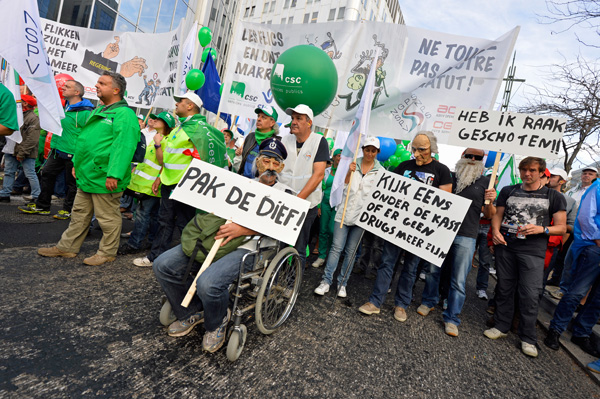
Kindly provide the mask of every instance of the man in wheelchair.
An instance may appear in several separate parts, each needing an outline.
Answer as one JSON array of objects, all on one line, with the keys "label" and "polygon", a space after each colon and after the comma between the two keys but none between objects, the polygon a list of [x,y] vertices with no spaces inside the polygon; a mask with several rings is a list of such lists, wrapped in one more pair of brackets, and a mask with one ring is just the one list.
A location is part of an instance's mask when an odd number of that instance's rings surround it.
[{"label": "man in wheelchair", "polygon": [[[248,238],[236,249],[211,264],[202,274],[197,282],[197,293],[187,308],[180,305],[186,295],[200,266],[196,261],[188,271],[189,257],[184,254],[181,244],[163,253],[154,261],[153,268],[155,275],[172,307],[172,311],[177,318],[168,328],[168,335],[178,337],[188,335],[197,324],[204,322],[205,332],[202,344],[205,351],[212,353],[222,347],[226,337],[226,330],[230,316],[228,287],[235,281],[239,273],[240,263],[245,254],[256,249],[257,240],[252,238],[256,232],[234,223],[229,223],[220,227],[215,237],[216,240],[224,238],[222,246],[237,237],[244,236]],[[275,139],[263,140],[259,148],[259,154],[255,161],[257,179],[262,183],[293,194],[289,187],[277,181],[279,172],[283,169],[287,153],[283,144]],[[244,267],[246,271],[253,267],[253,256],[247,256]]]}]

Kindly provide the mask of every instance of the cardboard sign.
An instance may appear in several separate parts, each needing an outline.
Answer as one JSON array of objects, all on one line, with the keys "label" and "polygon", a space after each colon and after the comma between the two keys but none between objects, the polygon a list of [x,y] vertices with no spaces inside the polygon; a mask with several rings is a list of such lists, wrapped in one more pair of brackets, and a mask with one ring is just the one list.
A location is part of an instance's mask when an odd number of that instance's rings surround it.
[{"label": "cardboard sign", "polygon": [[269,186],[264,185],[256,180],[252,180],[202,161],[194,159],[189,166],[180,182],[172,193],[171,198],[202,210],[213,213],[218,216],[253,230],[291,245],[295,244],[309,208],[310,202]]},{"label": "cardboard sign", "polygon": [[376,178],[377,183],[371,191],[360,215],[357,225],[374,234],[436,265],[441,266],[469,208],[471,201],[464,198],[382,169],[378,174]]},{"label": "cardboard sign", "polygon": [[496,111],[489,111],[478,109],[456,109],[448,144],[464,147],[468,147],[527,156],[535,156],[550,159],[558,158],[561,147],[562,139],[566,124],[566,118]]}]

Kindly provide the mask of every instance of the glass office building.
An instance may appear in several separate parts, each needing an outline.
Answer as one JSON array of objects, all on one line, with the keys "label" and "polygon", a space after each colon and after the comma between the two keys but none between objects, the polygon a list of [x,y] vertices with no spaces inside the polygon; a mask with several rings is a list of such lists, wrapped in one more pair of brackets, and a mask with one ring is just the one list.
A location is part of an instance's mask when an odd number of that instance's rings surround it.
[{"label": "glass office building", "polygon": [[198,0],[37,0],[41,17],[65,24],[95,29],[153,33],[160,33],[169,31],[177,27],[182,17],[189,21],[194,19]]}]

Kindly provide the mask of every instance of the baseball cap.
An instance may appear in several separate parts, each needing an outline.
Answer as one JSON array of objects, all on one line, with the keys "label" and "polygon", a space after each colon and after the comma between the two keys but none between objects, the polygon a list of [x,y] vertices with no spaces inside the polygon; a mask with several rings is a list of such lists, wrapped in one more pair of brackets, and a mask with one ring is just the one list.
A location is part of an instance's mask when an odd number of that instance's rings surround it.
[{"label": "baseball cap", "polygon": [[552,175],[559,176],[564,180],[567,181],[568,179],[568,175],[566,171],[560,168],[553,168],[549,170],[552,177]]},{"label": "baseball cap", "polygon": [[203,103],[199,96],[193,92],[192,91],[188,91],[182,96],[173,96],[173,97],[177,103],[178,102],[185,98],[191,101],[200,108],[202,107]]},{"label": "baseball cap", "polygon": [[175,127],[175,120],[173,116],[168,112],[165,111],[157,115],[153,114],[149,114],[149,118],[154,119],[160,119],[164,121],[167,125],[168,127],[173,128]]},{"label": "baseball cap", "polygon": [[549,178],[551,175],[551,174],[548,168],[547,167],[543,173],[544,176]]},{"label": "baseball cap", "polygon": [[270,109],[270,111],[266,106],[263,110],[263,108],[256,108],[255,111],[256,114],[261,113],[273,118],[276,122],[278,118],[278,114],[275,108],[271,106]]},{"label": "baseball cap", "polygon": [[300,104],[293,108],[287,108],[285,112],[290,116],[295,112],[299,114],[303,114],[308,116],[308,118],[312,121],[314,118],[313,112],[309,106],[302,104]]},{"label": "baseball cap", "polygon": [[335,156],[342,153],[342,149],[337,149],[333,152],[333,156]]},{"label": "baseball cap", "polygon": [[368,146],[373,146],[378,149],[380,149],[380,143],[378,139],[375,137],[370,136],[366,137],[363,143],[362,148],[364,148]]},{"label": "baseball cap", "polygon": [[140,120],[144,121],[145,119],[146,118],[142,115],[141,114],[137,115],[137,118]]},{"label": "baseball cap", "polygon": [[265,155],[269,157],[272,157],[284,160],[287,158],[287,151],[285,147],[281,142],[281,141],[274,138],[270,138],[262,141],[259,147],[259,154]]},{"label": "baseball cap", "polygon": [[598,169],[590,166],[591,167],[584,167],[582,170],[582,172],[588,170],[595,172],[598,174],[600,174]]}]

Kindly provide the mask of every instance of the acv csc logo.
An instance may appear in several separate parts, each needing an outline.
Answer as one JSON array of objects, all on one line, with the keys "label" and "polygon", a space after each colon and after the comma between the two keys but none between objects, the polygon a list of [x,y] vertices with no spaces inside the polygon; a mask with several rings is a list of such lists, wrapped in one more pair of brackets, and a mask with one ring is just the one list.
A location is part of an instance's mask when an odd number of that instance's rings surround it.
[{"label": "acv csc logo", "polygon": [[285,83],[296,84],[294,83],[301,84],[302,77],[290,77],[286,76],[284,79]]}]

